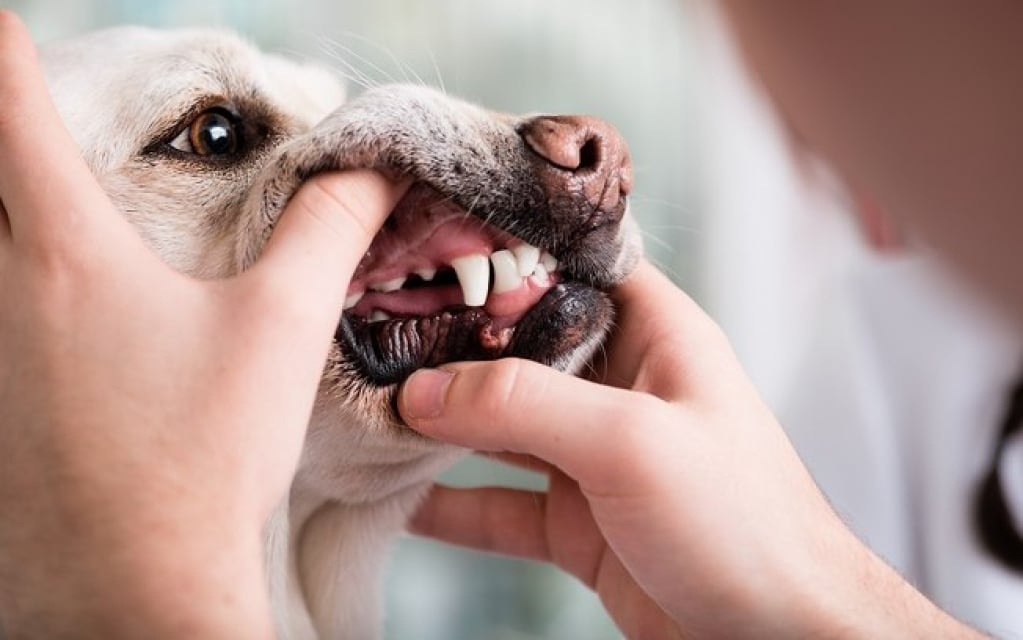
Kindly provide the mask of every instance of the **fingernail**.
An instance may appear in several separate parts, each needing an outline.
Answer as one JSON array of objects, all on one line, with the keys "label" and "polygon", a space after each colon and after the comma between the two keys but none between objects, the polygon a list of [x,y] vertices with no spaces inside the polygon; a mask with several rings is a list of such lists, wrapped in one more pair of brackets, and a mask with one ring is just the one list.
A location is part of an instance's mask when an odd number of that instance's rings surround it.
[{"label": "fingernail", "polygon": [[444,400],[448,386],[453,376],[450,372],[438,369],[422,369],[413,373],[402,387],[400,402],[401,413],[406,420],[429,419],[439,417],[443,411]]}]

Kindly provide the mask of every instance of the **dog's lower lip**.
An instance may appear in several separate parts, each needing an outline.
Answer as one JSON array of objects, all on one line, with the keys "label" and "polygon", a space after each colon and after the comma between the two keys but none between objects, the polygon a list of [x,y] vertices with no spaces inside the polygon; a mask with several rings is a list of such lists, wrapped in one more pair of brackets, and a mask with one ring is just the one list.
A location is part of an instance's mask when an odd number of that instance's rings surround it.
[{"label": "dog's lower lip", "polygon": [[579,282],[567,282],[552,287],[535,306],[512,327],[502,327],[481,309],[472,308],[446,311],[422,318],[399,318],[373,324],[346,312],[342,317],[334,338],[367,380],[380,387],[400,383],[417,369],[461,360],[490,360],[502,357],[519,357],[550,364],[579,346],[611,311],[611,304],[603,293]]}]

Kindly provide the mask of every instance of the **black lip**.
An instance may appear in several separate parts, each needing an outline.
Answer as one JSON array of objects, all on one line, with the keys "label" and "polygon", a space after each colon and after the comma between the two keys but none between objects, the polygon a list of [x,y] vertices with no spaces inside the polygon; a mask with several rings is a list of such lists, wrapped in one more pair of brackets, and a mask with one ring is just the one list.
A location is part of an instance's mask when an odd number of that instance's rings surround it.
[{"label": "black lip", "polygon": [[482,309],[468,308],[451,309],[428,317],[397,319],[371,324],[346,312],[342,317],[334,335],[342,350],[371,384],[383,386],[399,383],[417,369],[456,361],[491,360],[503,357],[519,357],[550,365],[555,364],[608,324],[613,312],[612,302],[602,291],[578,282],[563,282],[552,287],[515,327],[504,332],[495,331],[492,319]]}]

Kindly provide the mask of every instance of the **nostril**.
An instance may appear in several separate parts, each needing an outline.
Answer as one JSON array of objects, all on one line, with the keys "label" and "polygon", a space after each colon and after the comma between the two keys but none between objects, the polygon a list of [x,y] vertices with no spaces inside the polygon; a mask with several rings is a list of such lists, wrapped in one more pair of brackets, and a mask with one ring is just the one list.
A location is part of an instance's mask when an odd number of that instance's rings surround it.
[{"label": "nostril", "polygon": [[538,155],[555,167],[568,171],[575,171],[583,164],[582,150],[583,145],[580,139],[580,129],[571,123],[552,118],[542,118],[534,121],[522,131],[522,136],[529,147]]},{"label": "nostril", "polygon": [[601,158],[601,145],[598,136],[590,136],[579,149],[578,166],[574,169],[579,170],[593,169],[599,165]]},{"label": "nostril", "polygon": [[[564,213],[562,224],[576,229],[580,224],[588,228],[620,220],[624,210],[622,202],[632,189],[632,170],[627,147],[619,134],[611,125],[596,118],[585,116],[540,116],[522,123],[517,130],[525,144],[535,155],[531,156],[538,180],[547,194],[554,199],[574,202],[573,209]],[[580,212],[590,210],[593,214],[579,219]]]}]

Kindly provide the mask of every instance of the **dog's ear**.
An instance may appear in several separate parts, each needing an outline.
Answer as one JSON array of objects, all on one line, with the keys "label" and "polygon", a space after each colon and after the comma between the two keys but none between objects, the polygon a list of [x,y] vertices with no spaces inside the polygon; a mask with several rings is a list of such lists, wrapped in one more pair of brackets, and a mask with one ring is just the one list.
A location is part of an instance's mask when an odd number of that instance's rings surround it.
[{"label": "dog's ear", "polygon": [[264,54],[264,68],[270,83],[274,88],[274,94],[287,96],[289,113],[310,126],[322,120],[346,100],[345,86],[338,75],[319,65],[301,62],[273,54]]}]

